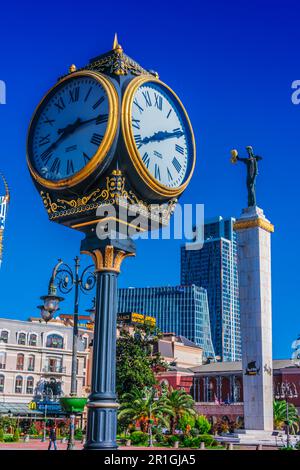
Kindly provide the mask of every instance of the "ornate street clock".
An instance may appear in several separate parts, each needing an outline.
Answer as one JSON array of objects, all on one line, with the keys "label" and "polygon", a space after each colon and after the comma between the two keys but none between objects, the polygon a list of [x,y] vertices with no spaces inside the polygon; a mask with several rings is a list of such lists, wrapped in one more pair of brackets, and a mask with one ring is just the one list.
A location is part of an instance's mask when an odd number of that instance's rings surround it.
[{"label": "ornate street clock", "polygon": [[[96,214],[98,207],[113,204],[117,209],[117,219],[120,220],[119,207],[125,205],[138,207],[145,220],[144,230],[153,215],[149,208],[150,204],[164,204],[157,218],[158,225],[167,224],[179,196],[187,186],[193,173],[195,162],[195,146],[192,128],[187,114],[180,100],[170,88],[158,79],[157,73],[146,70],[123,53],[121,46],[115,40],[113,50],[94,59],[79,71],[73,66],[68,75],[61,78],[42,100],[36,109],[29,128],[27,146],[27,158],[29,170],[42,197],[50,219],[85,232],[100,221]],[[130,216],[126,223],[131,223]]]}]

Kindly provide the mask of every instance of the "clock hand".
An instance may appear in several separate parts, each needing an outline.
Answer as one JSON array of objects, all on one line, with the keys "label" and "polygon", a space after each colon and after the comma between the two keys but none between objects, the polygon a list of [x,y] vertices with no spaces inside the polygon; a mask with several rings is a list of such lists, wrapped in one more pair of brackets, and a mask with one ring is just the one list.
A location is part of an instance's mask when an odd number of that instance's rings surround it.
[{"label": "clock hand", "polygon": [[184,132],[182,131],[169,132],[167,131],[158,131],[151,136],[149,137],[145,137],[145,138],[141,140],[140,144],[146,144],[150,142],[157,142],[161,141],[175,137],[179,138],[180,137],[184,135]]},{"label": "clock hand", "polygon": [[97,116],[83,121],[79,118],[76,120],[74,124],[69,125],[64,128],[60,129],[58,129],[58,134],[65,133],[63,132],[68,132],[68,134],[72,133],[76,130],[83,125],[87,124],[91,122],[99,120],[101,121],[101,118],[103,118],[107,115],[103,115],[101,114]]}]

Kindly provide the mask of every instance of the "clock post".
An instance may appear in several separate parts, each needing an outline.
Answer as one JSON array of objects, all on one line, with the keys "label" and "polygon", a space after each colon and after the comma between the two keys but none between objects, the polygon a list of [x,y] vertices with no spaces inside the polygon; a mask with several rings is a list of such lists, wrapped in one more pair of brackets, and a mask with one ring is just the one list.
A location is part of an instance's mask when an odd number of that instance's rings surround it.
[{"label": "clock post", "polygon": [[116,449],[117,411],[118,407],[115,387],[116,373],[117,283],[117,279],[124,259],[135,255],[135,246],[132,237],[134,233],[157,229],[168,224],[180,196],[188,185],[195,167],[195,144],[193,132],[188,116],[180,100],[168,86],[160,81],[156,72],[145,69],[124,53],[115,36],[112,50],[95,58],[79,70],[73,65],[66,76],[60,78],[57,83],[45,96],[35,111],[29,129],[27,143],[27,164],[35,185],[42,199],[50,221],[56,222],[84,233],[85,237],[81,243],[81,251],[94,259],[97,286],[91,391],[88,402],[88,417],[86,450],[99,450]]},{"label": "clock post", "polygon": [[92,235],[85,238],[81,244],[81,252],[92,256],[94,261],[97,279],[96,296],[96,305],[93,348],[92,378],[91,391],[89,398],[88,405],[87,438],[85,446],[86,450],[116,449],[117,419],[117,413],[118,405],[115,387],[116,375],[116,336],[117,314],[117,280],[123,260],[127,257],[135,255],[135,245],[130,239],[120,241],[116,240],[106,240],[101,243],[97,237]]}]

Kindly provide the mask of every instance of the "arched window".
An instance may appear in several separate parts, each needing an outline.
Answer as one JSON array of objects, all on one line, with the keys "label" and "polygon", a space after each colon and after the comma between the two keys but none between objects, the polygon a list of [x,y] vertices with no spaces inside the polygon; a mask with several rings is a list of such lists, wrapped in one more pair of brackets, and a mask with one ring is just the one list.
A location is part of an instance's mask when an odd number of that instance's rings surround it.
[{"label": "arched window", "polygon": [[16,369],[19,370],[23,370],[24,368],[24,354],[20,353],[18,355],[17,353],[17,358]]},{"label": "arched window", "polygon": [[59,335],[54,333],[47,336],[46,345],[46,347],[53,348],[63,349],[64,345],[64,341],[63,337]]},{"label": "arched window", "polygon": [[6,365],[6,353],[2,351],[0,353],[0,369],[5,369]]},{"label": "arched window", "polygon": [[21,394],[22,392],[23,384],[23,380],[22,376],[18,376],[16,377],[15,386],[15,393],[17,394]]},{"label": "arched window", "polygon": [[22,332],[18,334],[18,345],[25,345],[26,343],[26,334]]},{"label": "arched window", "polygon": [[7,330],[2,330],[0,334],[0,342],[7,343],[8,343],[8,339],[9,333]]},{"label": "arched window", "polygon": [[33,355],[29,355],[28,360],[28,371],[34,371],[35,365],[35,356]]},{"label": "arched window", "polygon": [[31,395],[33,394],[34,386],[34,378],[30,376],[27,378],[26,389],[26,394],[30,394]]},{"label": "arched window", "polygon": [[85,351],[88,347],[88,336],[84,335],[83,337],[82,335],[82,341]]},{"label": "arched window", "polygon": [[32,346],[37,346],[37,335],[35,333],[31,333],[29,337],[29,345]]},{"label": "arched window", "polygon": [[1,374],[0,377],[0,393],[3,393],[4,391],[5,380],[5,376]]}]

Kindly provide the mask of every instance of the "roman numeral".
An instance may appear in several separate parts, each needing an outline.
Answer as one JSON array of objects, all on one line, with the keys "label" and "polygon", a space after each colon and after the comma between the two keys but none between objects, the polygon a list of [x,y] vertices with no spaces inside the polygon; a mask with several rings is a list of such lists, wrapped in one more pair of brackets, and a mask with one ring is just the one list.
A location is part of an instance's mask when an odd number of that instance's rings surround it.
[{"label": "roman numeral", "polygon": [[170,109],[167,115],[167,117],[168,119],[172,111],[172,109]]},{"label": "roman numeral", "polygon": [[174,167],[177,171],[179,174],[181,170],[181,168],[182,168],[180,163],[179,162],[175,156],[172,161],[172,163]]},{"label": "roman numeral", "polygon": [[169,168],[167,168],[168,181],[173,181],[173,178],[171,173],[170,172]]},{"label": "roman numeral", "polygon": [[56,173],[56,174],[58,173],[60,168],[60,164],[61,162],[59,158],[55,158],[55,159],[52,164],[50,168],[50,172],[52,173]]},{"label": "roman numeral", "polygon": [[65,149],[65,152],[69,152],[73,151],[77,149],[77,144],[70,146]]},{"label": "roman numeral", "polygon": [[142,113],[144,109],[140,106],[136,98],[133,102],[133,104],[135,104],[139,110],[140,112],[141,113]]},{"label": "roman numeral", "polygon": [[49,161],[52,155],[52,151],[48,149],[44,151],[40,156],[40,157],[43,162],[43,163],[47,164]]},{"label": "roman numeral", "polygon": [[96,120],[96,125],[99,125],[100,124],[108,121],[108,114],[102,114],[104,115],[99,115]]},{"label": "roman numeral", "polygon": [[155,156],[161,159],[162,159],[162,154],[159,152],[155,151],[153,152]]},{"label": "roman numeral", "polygon": [[144,163],[147,167],[148,168],[149,168],[150,160],[150,158],[147,152],[146,151],[144,155],[143,155],[142,159]]},{"label": "roman numeral", "polygon": [[45,118],[43,122],[44,123],[51,124],[49,125],[53,126],[53,123],[56,121],[53,119],[49,119],[46,115]]},{"label": "roman numeral", "polygon": [[75,89],[69,90],[70,98],[70,102],[77,102],[79,99],[79,94],[80,88],[78,87],[73,88]]},{"label": "roman numeral", "polygon": [[163,100],[162,96],[158,95],[159,94],[154,93],[155,101],[155,107],[156,107],[160,110],[162,110]]},{"label": "roman numeral", "polygon": [[151,98],[149,92],[150,91],[145,91],[147,92],[142,92],[142,93],[144,97],[146,102],[146,106],[148,107],[152,106]]},{"label": "roman numeral", "polygon": [[140,121],[141,120],[132,118],[132,126],[137,129],[139,130],[140,128]]},{"label": "roman numeral", "polygon": [[50,134],[49,134],[45,136],[41,136],[39,140],[39,146],[46,145],[44,144],[49,144],[50,142]]},{"label": "roman numeral", "polygon": [[84,101],[86,102],[92,90],[92,87],[90,87],[85,97]]},{"label": "roman numeral", "polygon": [[74,172],[74,165],[72,160],[67,160],[67,174],[73,174]]},{"label": "roman numeral", "polygon": [[102,135],[95,133],[94,133],[90,141],[92,143],[97,146],[99,146],[101,144],[103,137]]},{"label": "roman numeral", "polygon": [[65,104],[62,97],[60,97],[54,105],[56,106],[60,113],[64,108],[65,110]]},{"label": "roman numeral", "polygon": [[83,151],[83,155],[85,163],[86,164],[90,161],[90,157],[84,152]]},{"label": "roman numeral", "polygon": [[183,155],[184,155],[184,148],[181,146],[177,144],[175,144],[175,147],[176,151]]},{"label": "roman numeral", "polygon": [[155,178],[159,180],[161,180],[160,171],[160,169],[158,165],[156,163],[155,165]]},{"label": "roman numeral", "polygon": [[142,144],[141,139],[142,141],[141,136],[142,135],[134,135],[135,141],[138,148],[140,148],[140,147]]},{"label": "roman numeral", "polygon": [[94,110],[99,107],[104,100],[105,99],[103,96],[97,100],[93,106],[92,106]]}]

